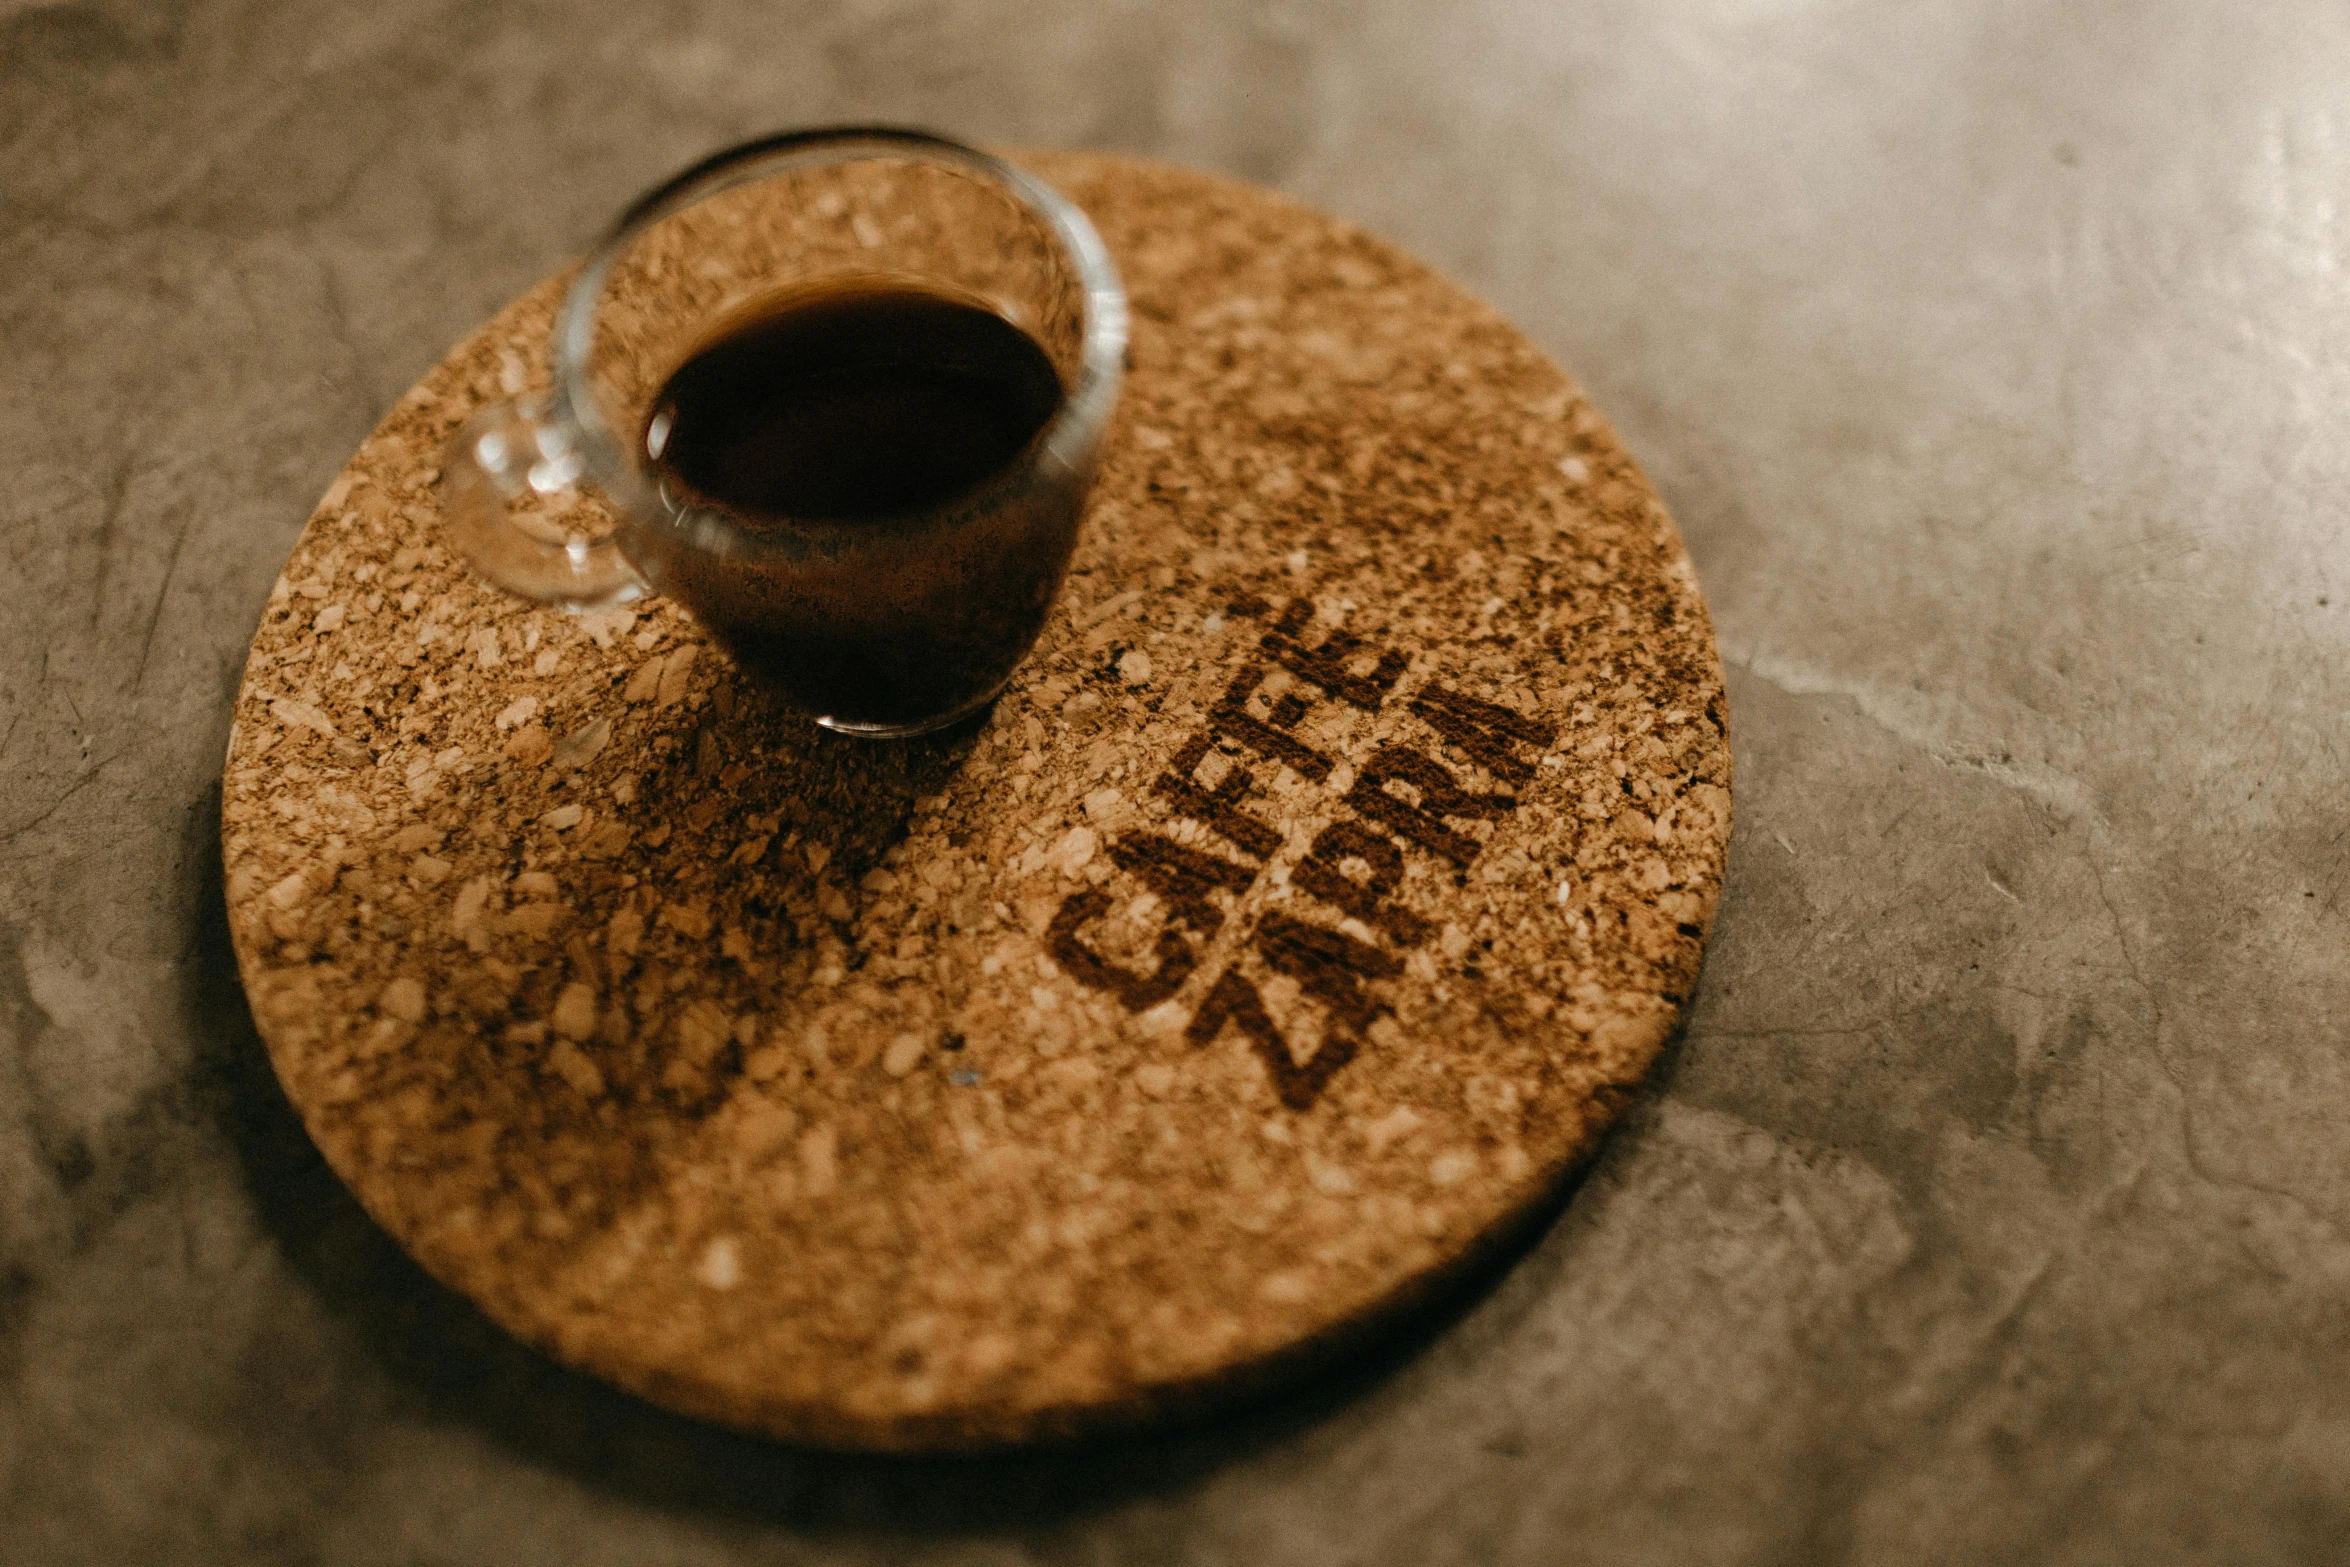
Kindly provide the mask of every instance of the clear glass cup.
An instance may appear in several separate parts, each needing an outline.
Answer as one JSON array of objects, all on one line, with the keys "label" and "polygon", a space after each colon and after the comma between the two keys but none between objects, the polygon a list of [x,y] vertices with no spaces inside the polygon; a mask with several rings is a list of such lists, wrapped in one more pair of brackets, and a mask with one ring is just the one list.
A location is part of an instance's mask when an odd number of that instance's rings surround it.
[{"label": "clear glass cup", "polygon": [[[751,673],[827,729],[871,737],[916,736],[951,724],[992,702],[1036,639],[1064,580],[1123,367],[1127,301],[1107,252],[1082,212],[1033,175],[990,155],[923,132],[853,127],[779,134],[714,155],[647,194],[626,211],[572,280],[552,330],[552,392],[486,409],[459,430],[442,468],[443,519],[458,547],[489,581],[526,598],[583,609],[659,592],[680,601]],[[669,374],[719,326],[765,295],[870,281],[923,287],[985,303],[1042,347],[1061,383],[1060,404],[1010,465],[938,505],[879,518],[746,518],[670,484],[646,450],[647,417]]]}]

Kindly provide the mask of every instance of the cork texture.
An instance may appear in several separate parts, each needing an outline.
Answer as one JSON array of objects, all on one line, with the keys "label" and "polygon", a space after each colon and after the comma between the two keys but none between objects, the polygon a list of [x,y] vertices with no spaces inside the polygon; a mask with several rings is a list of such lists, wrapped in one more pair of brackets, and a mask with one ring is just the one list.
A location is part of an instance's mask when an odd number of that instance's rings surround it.
[{"label": "cork texture", "polygon": [[309,519],[254,638],[225,764],[224,837],[230,917],[246,990],[281,1081],[328,1160],[393,1236],[517,1335],[670,1407],[798,1441],[895,1450],[1052,1438],[1198,1407],[1330,1355],[1440,1284],[1558,1189],[1662,1047],[1688,1001],[1719,887],[1730,817],[1725,702],[1709,622],[1676,530],[1638,470],[1576,387],[1493,312],[1388,245],[1273,194],[1167,166],[1065,153],[1026,159],[1091,213],[1123,270],[1136,314],[1130,374],[1069,586],[1042,641],[984,722],[951,738],[884,746],[821,734],[750,686],[664,601],[573,616],[508,600],[471,577],[438,538],[433,479],[442,443],[519,362],[539,378],[557,279],[518,299],[425,378],[373,433]]}]

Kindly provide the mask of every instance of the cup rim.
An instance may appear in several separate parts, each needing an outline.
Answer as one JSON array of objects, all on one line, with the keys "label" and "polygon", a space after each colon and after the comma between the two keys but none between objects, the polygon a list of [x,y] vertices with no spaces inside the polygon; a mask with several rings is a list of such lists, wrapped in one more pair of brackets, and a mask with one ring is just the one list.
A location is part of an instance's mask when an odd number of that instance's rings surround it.
[{"label": "cup rim", "polygon": [[963,513],[998,487],[939,506],[855,521],[791,518],[788,527],[751,533],[717,512],[697,507],[681,518],[661,503],[605,420],[589,376],[597,302],[610,272],[631,243],[653,224],[727,189],[803,166],[891,156],[964,168],[985,175],[1043,222],[1073,264],[1081,297],[1082,325],[1075,383],[1015,470],[1045,459],[1075,473],[1088,463],[1118,393],[1129,329],[1128,301],[1109,251],[1084,213],[1045,181],[1002,158],[930,131],[892,125],[846,125],[777,132],[714,152],[639,196],[608,229],[567,287],[551,332],[552,414],[572,431],[588,471],[634,522],[693,532],[691,543],[712,553],[753,556],[794,552],[839,533],[906,532]]}]

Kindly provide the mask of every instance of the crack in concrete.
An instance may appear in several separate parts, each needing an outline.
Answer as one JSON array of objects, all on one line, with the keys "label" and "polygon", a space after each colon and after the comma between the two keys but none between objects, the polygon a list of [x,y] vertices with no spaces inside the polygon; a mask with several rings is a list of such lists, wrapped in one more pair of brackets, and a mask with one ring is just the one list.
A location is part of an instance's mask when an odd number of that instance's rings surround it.
[{"label": "crack in concrete", "polygon": [[31,818],[15,826],[0,832],[0,846],[12,845],[18,840],[45,822],[86,785],[95,780],[105,767],[125,753],[118,751],[100,759],[79,776],[45,807]]},{"label": "crack in concrete", "polygon": [[192,512],[185,516],[175,534],[167,560],[166,570],[150,608],[140,646],[139,656],[130,689],[135,695],[142,687],[162,609],[170,590],[187,536],[194,526],[194,516]]},{"label": "crack in concrete", "polygon": [[2184,1077],[2163,1046],[2165,1015],[2160,989],[2147,977],[2130,941],[2122,917],[2107,888],[2104,869],[2091,854],[2089,861],[2091,878],[2110,921],[2129,976],[2144,995],[2153,1015],[2149,1057],[2177,1097],[2180,1148],[2187,1168],[2195,1178],[2216,1191],[2263,1196],[2285,1205],[2338,1241],[2350,1246],[2350,1229],[2308,1197],[2292,1189],[2238,1174],[2225,1174],[2213,1168],[2198,1143],[2195,1100]]},{"label": "crack in concrete", "polygon": [[[96,531],[95,545],[96,559],[92,575],[90,623],[92,630],[97,628],[104,609],[114,531],[128,502],[128,492],[139,466],[135,453],[126,453],[109,477]],[[116,445],[121,445],[117,431]]]},{"label": "crack in concrete", "polygon": [[2069,816],[2104,824],[2084,784],[2069,775],[2021,766],[2010,759],[1971,755],[1957,749],[1944,737],[1928,730],[1868,682],[1842,680],[1757,651],[1722,651],[1724,664],[1791,697],[1834,697],[1850,703],[1856,713],[1885,734],[1943,766],[1978,773],[2007,788],[2023,794]]}]

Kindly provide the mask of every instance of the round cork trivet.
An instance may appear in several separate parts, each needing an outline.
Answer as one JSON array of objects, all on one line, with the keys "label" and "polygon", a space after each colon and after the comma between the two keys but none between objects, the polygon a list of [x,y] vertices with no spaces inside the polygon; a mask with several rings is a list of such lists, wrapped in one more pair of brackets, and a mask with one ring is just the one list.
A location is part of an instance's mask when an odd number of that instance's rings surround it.
[{"label": "round cork trivet", "polygon": [[436,528],[435,467],[446,436],[520,365],[540,377],[555,280],[482,327],[395,408],[323,498],[272,595],[237,704],[223,796],[229,901],[243,979],[282,1083],[333,1167],[420,1262],[523,1338],[667,1406],[805,1442],[902,1450],[1032,1440],[1189,1409],[1314,1362],[1430,1294],[1557,1191],[1669,1037],[1696,976],[1730,830],[1723,684],[1706,614],[1675,527],[1581,392],[1493,311],[1382,242],[1270,192],[1119,157],[1029,158],[1093,216],[1128,282],[1135,315],[1131,370],[1071,581],[1042,641],[983,725],[924,743],[847,741],[777,710],[665,602],[571,616],[500,597],[455,562]]}]

